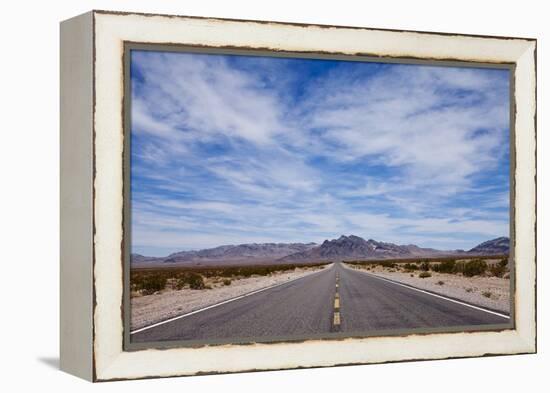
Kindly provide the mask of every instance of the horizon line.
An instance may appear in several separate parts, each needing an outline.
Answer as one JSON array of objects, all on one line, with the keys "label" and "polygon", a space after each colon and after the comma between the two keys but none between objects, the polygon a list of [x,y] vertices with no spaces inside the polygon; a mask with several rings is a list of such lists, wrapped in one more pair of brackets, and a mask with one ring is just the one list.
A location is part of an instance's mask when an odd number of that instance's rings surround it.
[{"label": "horizon line", "polygon": [[[378,243],[394,244],[400,246],[415,246],[420,248],[437,250],[438,251],[467,251],[466,249],[459,248],[453,249],[440,249],[432,247],[423,246],[412,243],[403,244],[380,240],[375,240],[371,238],[365,239],[364,237],[351,234],[347,235],[342,235],[330,239],[326,238],[319,242],[250,242],[244,243],[222,244],[216,246],[188,249],[177,249],[165,255],[161,256],[146,255],[131,251],[130,255],[139,255],[145,257],[151,257],[158,258],[167,257],[173,254],[181,252],[188,252],[205,250],[218,248],[221,247],[232,247],[255,244],[255,245],[272,244],[306,244],[304,245],[310,244],[321,245],[326,241],[331,241],[340,239],[342,237],[348,237],[354,236],[367,241],[371,240]],[[502,238],[510,239],[510,236],[497,236],[480,242],[469,248],[469,251],[477,246],[489,241],[496,240]]]}]

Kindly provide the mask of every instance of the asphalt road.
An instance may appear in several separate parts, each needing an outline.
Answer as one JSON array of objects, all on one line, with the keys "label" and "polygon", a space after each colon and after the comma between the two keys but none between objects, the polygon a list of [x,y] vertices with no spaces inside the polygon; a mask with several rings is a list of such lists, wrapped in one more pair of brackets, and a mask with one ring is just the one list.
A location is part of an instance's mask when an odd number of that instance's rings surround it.
[{"label": "asphalt road", "polygon": [[[316,335],[334,332],[365,333],[391,329],[435,328],[472,325],[505,324],[509,322],[507,318],[472,308],[388,282],[345,267],[340,263],[336,263],[331,268],[231,302],[132,334],[131,342],[145,342],[183,340],[219,340],[228,339],[237,340]],[[335,324],[335,312],[339,312],[339,324]],[[335,293],[340,299],[335,302]]]}]

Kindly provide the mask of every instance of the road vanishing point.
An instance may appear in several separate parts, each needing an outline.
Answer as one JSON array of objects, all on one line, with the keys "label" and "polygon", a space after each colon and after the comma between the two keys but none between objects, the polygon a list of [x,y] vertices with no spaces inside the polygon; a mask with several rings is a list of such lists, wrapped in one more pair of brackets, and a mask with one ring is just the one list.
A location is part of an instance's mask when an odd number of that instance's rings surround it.
[{"label": "road vanishing point", "polygon": [[347,333],[357,335],[390,330],[444,328],[485,325],[510,325],[509,316],[402,284],[347,267],[339,262],[318,272],[270,288],[264,289],[136,330],[131,333],[131,343],[189,340],[239,340],[260,341],[264,338],[287,338],[336,333]]}]

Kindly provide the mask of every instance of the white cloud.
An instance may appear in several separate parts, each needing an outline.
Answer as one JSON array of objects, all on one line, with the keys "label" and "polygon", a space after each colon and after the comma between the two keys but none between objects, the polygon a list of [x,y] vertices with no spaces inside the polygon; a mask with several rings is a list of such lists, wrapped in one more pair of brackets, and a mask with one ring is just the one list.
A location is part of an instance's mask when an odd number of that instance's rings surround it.
[{"label": "white cloud", "polygon": [[[326,130],[323,135],[328,145],[337,147],[331,155],[341,157],[345,160],[371,159],[389,166],[400,167],[411,181],[419,184],[432,183],[463,186],[469,183],[468,177],[483,168],[489,168],[497,164],[499,158],[495,153],[505,144],[508,119],[508,95],[498,95],[498,101],[484,91],[491,82],[477,75],[471,70],[453,70],[430,67],[416,67],[385,73],[380,77],[375,76],[361,83],[355,84],[345,83],[346,76],[341,76],[345,80],[328,81],[329,86],[317,86],[320,91],[330,90],[331,94],[327,100],[314,90],[314,102],[311,106],[310,115],[313,126]],[[448,89],[457,88],[477,88],[481,97],[481,105],[471,105],[469,98],[464,104],[458,99],[449,98]],[[476,135],[480,130],[484,130],[483,135]]]},{"label": "white cloud", "polygon": [[198,138],[211,137],[218,135],[231,135],[260,145],[269,144],[276,133],[284,131],[285,127],[281,121],[281,113],[276,96],[262,88],[263,83],[252,75],[232,69],[226,63],[225,58],[191,56],[184,54],[164,54],[136,53],[136,58],[146,75],[145,90],[135,98],[146,98],[153,104],[148,109],[172,128],[185,129],[187,134]]}]

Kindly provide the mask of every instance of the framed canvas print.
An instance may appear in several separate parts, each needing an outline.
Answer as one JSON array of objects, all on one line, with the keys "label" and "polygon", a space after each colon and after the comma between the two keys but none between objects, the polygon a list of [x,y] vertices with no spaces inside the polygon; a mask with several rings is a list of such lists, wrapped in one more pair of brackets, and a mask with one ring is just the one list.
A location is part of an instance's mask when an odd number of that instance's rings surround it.
[{"label": "framed canvas print", "polygon": [[536,43],[535,39],[481,36],[94,11],[61,23],[61,368],[67,372],[96,381],[496,355],[536,352],[536,165]]}]

